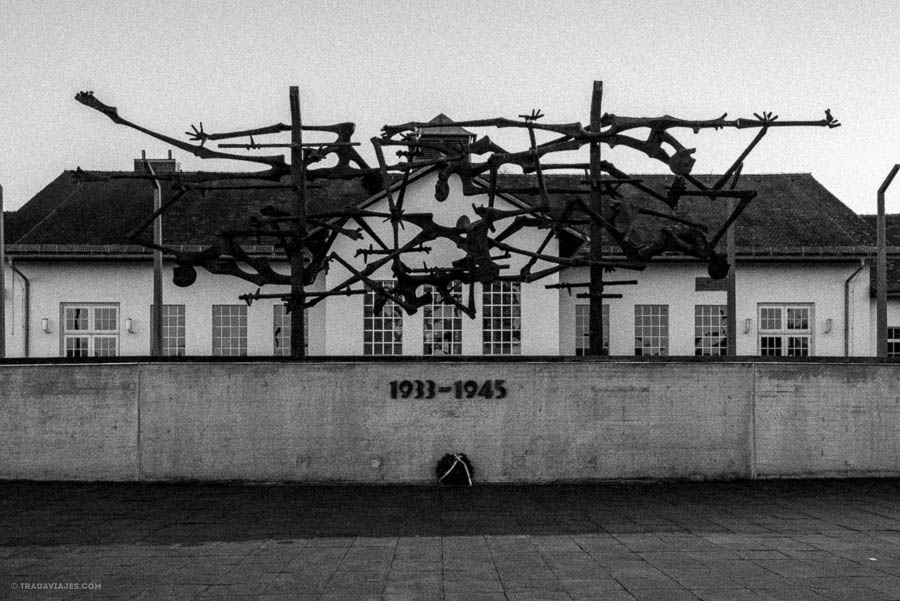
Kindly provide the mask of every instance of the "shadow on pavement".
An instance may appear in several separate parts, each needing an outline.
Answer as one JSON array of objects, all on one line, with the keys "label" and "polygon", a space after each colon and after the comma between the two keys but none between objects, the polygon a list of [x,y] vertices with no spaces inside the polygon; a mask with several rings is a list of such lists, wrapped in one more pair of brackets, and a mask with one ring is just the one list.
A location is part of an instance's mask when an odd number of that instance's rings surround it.
[{"label": "shadow on pavement", "polygon": [[877,530],[880,519],[894,529],[898,512],[898,480],[885,479],[732,482],[650,483],[646,484],[478,485],[471,488],[443,488],[436,486],[331,486],[277,485],[0,482],[0,545],[78,545],[135,543],[197,545],[215,541],[341,537],[471,536],[483,535],[592,533],[693,532],[760,534],[768,532],[815,531],[864,525]]}]

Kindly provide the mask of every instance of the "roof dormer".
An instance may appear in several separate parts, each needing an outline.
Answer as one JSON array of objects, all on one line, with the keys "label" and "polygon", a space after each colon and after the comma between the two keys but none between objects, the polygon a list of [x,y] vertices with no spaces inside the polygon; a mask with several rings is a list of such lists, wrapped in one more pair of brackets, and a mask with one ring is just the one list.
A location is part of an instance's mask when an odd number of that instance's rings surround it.
[{"label": "roof dormer", "polygon": [[[469,145],[475,141],[476,134],[461,127],[457,126],[453,120],[441,113],[428,122],[429,126],[421,129],[419,133],[419,141],[437,143],[454,148],[467,149]],[[439,153],[436,149],[422,147],[421,159],[438,159]]]}]

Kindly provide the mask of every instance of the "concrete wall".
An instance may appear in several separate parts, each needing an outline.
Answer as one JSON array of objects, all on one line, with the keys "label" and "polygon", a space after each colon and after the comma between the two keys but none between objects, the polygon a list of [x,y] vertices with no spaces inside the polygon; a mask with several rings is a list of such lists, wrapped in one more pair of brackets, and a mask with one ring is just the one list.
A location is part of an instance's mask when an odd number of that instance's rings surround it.
[{"label": "concrete wall", "polygon": [[140,386],[140,368],[135,365],[44,365],[40,366],[0,366],[0,477],[10,479],[68,480],[134,480],[139,476]]},{"label": "concrete wall", "polygon": [[[274,480],[324,482],[431,482],[436,461],[446,452],[466,452],[473,460],[479,482],[534,482],[632,478],[750,478],[754,477],[900,475],[900,382],[897,365],[868,363],[630,362],[506,361],[502,362],[407,362],[229,363],[179,363],[64,365],[0,365],[0,478],[83,480]],[[454,382],[491,382],[493,395],[456,399]],[[421,398],[391,398],[391,380],[423,380]],[[506,394],[500,399],[496,381],[502,379]],[[431,399],[427,381],[436,383]]]}]

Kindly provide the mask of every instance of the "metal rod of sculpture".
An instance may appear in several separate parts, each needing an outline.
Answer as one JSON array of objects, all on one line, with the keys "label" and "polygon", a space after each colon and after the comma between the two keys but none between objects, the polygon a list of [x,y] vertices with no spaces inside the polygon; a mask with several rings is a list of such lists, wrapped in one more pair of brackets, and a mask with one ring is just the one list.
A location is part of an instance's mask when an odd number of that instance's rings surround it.
[{"label": "metal rod of sculpture", "polygon": [[[823,120],[781,121],[771,113],[754,114],[754,119],[681,120],[673,117],[633,118],[601,113],[603,82],[595,81],[588,125],[538,123],[542,115],[537,109],[517,120],[502,118],[456,121],[456,126],[526,129],[530,143],[526,151],[508,152],[485,136],[474,141],[424,139],[422,133],[434,124],[419,121],[382,127],[382,135],[371,139],[379,167],[371,169],[354,149],[352,122],[314,127],[302,124],[298,88],[290,87],[290,123],[214,135],[192,125],[189,144],[120,118],[116,108],[103,104],[90,92],[79,93],[75,99],[112,119],[201,158],[241,160],[266,165],[266,170],[250,174],[202,172],[166,174],[175,192],[128,236],[132,239],[192,191],[215,189],[291,189],[289,208],[265,207],[261,217],[249,216],[247,227],[222,229],[218,242],[196,253],[140,242],[175,258],[175,284],[190,285],[196,277],[195,267],[242,278],[261,287],[270,284],[289,287],[289,292],[263,293],[259,290],[240,297],[247,302],[273,297],[285,301],[291,316],[291,357],[304,357],[304,310],[331,296],[364,294],[368,289],[376,295],[376,311],[391,301],[409,313],[433,301],[435,296],[470,317],[475,317],[475,286],[499,281],[529,283],[573,267],[588,267],[590,282],[550,284],[547,288],[588,289],[576,296],[589,299],[589,354],[603,355],[602,299],[622,296],[604,293],[607,286],[635,284],[634,280],[604,282],[604,269],[643,269],[656,255],[675,251],[707,262],[711,277],[719,279],[729,274],[729,262],[716,246],[757,193],[736,187],[743,162],[771,127],[840,126],[827,109]],[[759,129],[756,136],[724,174],[709,184],[691,174],[694,149],[684,147],[669,130],[676,129]],[[473,207],[477,220],[461,215],[454,226],[437,224],[432,213],[412,213],[404,207],[409,176],[424,169],[437,169],[435,200],[447,200],[450,175],[458,175],[464,196],[485,195],[488,203]],[[388,211],[364,210],[354,206],[309,212],[307,185],[321,179],[369,179],[379,176]],[[667,165],[676,176],[668,189],[657,190],[601,158],[601,145],[628,147]],[[723,221],[713,228],[678,211],[681,198],[728,199],[730,206]],[[545,252],[550,240],[584,225],[590,232],[587,258]],[[410,258],[431,252],[430,242],[446,239],[462,251],[462,257],[447,265],[410,266]],[[245,251],[242,243],[251,238],[271,240],[288,258],[290,274],[278,272],[267,258]],[[220,143],[219,148],[290,148],[290,166],[282,155],[256,156],[210,150],[207,142],[249,136],[248,143]],[[356,250],[366,264],[359,268],[332,249],[339,237],[359,240],[366,234],[374,245]],[[306,289],[330,262],[341,265],[350,275],[327,290],[314,292]],[[588,187],[556,186],[546,178],[547,170],[586,169]],[[507,165],[535,175],[536,185],[500,186],[499,170]],[[591,152],[587,163],[542,163],[547,154],[579,150],[586,144]],[[549,230],[536,248],[525,248],[510,237],[526,228]],[[651,240],[638,239],[635,226],[639,218],[662,219],[674,225],[655,228]],[[538,197],[521,209],[501,209],[494,205],[498,194]],[[304,143],[303,131],[329,132],[337,136],[333,142]],[[619,192],[626,185],[660,206],[633,203]],[[255,136],[291,132],[291,143],[257,143]],[[502,274],[505,260],[517,255],[525,261],[518,273]],[[370,222],[389,220],[392,238],[384,240]],[[382,269],[391,269],[395,284],[386,287],[374,278]],[[388,164],[384,147],[399,146],[400,163]],[[619,248],[614,256],[605,257],[602,244],[607,238]],[[562,206],[551,206],[552,193],[569,193]],[[310,168],[331,155],[338,159],[334,167]],[[535,131],[556,134],[556,138],[538,145]],[[399,232],[409,226],[418,230],[401,243]],[[649,129],[646,140],[632,136],[632,130]],[[87,180],[100,177],[78,170],[77,177]],[[486,161],[474,162],[472,157],[488,154]],[[147,178],[141,173],[113,176]]]},{"label": "metal rod of sculpture", "polygon": [[[490,172],[489,205],[498,191],[541,194],[539,209],[547,209],[547,188],[541,171],[556,168],[574,168],[575,164],[541,164],[541,157],[552,152],[574,150],[588,142],[590,150],[589,175],[590,203],[579,200],[579,209],[589,217],[589,261],[590,281],[584,284],[557,284],[548,287],[588,287],[589,293],[577,295],[589,299],[589,354],[603,355],[602,300],[623,295],[604,293],[605,286],[635,282],[604,282],[603,271],[614,266],[603,258],[603,236],[608,234],[621,249],[627,260],[618,266],[639,269],[655,255],[672,249],[710,261],[710,275],[718,279],[728,274],[728,353],[734,355],[736,337],[734,277],[729,265],[734,263],[734,222],[756,193],[751,190],[738,190],[737,185],[743,162],[771,127],[798,126],[817,126],[836,127],[840,125],[827,110],[824,118],[816,121],[780,121],[771,113],[754,114],[755,119],[726,120],[724,115],[717,120],[687,121],[666,116],[655,119],[624,118],[601,113],[602,82],[594,82],[589,131],[578,124],[534,125],[541,113],[534,111],[521,122],[504,119],[456,121],[458,127],[527,127],[533,144],[527,153],[507,153],[485,138],[475,142],[469,150],[490,146],[495,152],[486,163],[475,165],[466,162],[465,148],[454,157],[452,149],[431,145],[457,164],[445,171],[460,173],[468,195],[481,192],[464,179]],[[728,170],[710,186],[691,175],[693,149],[684,148],[667,130],[676,127],[691,128],[694,132],[706,128],[759,128],[759,132]],[[690,222],[671,213],[666,214],[644,208],[630,210],[614,199],[618,186],[632,185],[675,210],[681,197],[694,196],[728,200],[725,221],[712,236],[706,237],[703,225]],[[623,145],[643,152],[646,156],[665,162],[677,177],[667,194],[663,195],[643,185],[639,179],[631,178],[600,157],[600,142],[610,146]],[[628,232],[635,213],[660,217],[688,225],[688,231],[680,234],[664,229],[656,241],[648,245],[638,245],[629,240]],[[498,164],[512,163],[536,174],[537,190],[501,189],[496,186]],[[415,134],[427,129],[431,123],[411,122],[402,125],[385,126],[383,140],[373,139],[376,147],[392,136],[406,132],[406,145],[424,146]],[[533,132],[537,128],[564,136],[540,146],[535,144]],[[652,130],[646,141],[626,136],[623,132],[642,127]],[[726,231],[729,235],[727,259],[714,249]],[[535,214],[546,224],[554,222],[550,214]],[[555,225],[571,225],[574,221],[557,220]],[[662,148],[666,143],[675,151],[670,155]],[[424,166],[427,162],[417,162],[405,168]],[[384,171],[383,153],[377,153]],[[607,208],[605,198],[612,199]],[[603,171],[609,175],[604,182]]]},{"label": "metal rod of sculpture", "polygon": [[3,188],[0,184],[0,359],[5,358],[6,354],[6,269],[5,246],[5,228],[4,215]]},{"label": "metal rod of sculpture", "polygon": [[877,195],[876,246],[877,250],[876,265],[876,334],[877,357],[882,358],[888,357],[887,328],[887,246],[885,211],[885,193],[900,169],[900,163],[893,166],[878,190]]}]

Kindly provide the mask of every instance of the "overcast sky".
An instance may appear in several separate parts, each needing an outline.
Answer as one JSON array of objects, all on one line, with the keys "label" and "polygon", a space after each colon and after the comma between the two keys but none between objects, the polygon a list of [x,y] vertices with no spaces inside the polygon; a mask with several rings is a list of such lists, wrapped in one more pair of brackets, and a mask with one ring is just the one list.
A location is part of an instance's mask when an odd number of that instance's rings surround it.
[{"label": "overcast sky", "polygon": [[[390,1],[202,1],[0,0],[0,179],[7,209],[19,207],[65,169],[127,170],[143,148],[152,156],[164,156],[168,147],[142,134],[117,125],[72,99],[79,90],[90,90],[126,118],[182,139],[192,123],[203,122],[207,131],[228,131],[289,121],[288,86],[300,85],[304,123],[355,122],[365,157],[372,157],[368,142],[384,124],[429,119],[442,111],[454,119],[516,116],[540,107],[546,122],[588,121],[592,81],[604,81],[604,111],[627,116],[671,115],[684,118],[751,117],[754,112],[773,111],[783,119],[821,119],[827,107],[844,125],[837,129],[773,129],[746,163],[745,172],[809,172],[857,212],[874,212],[876,190],[893,164],[900,161],[900,3],[893,1],[645,1],[588,2]],[[754,136],[752,131],[727,130],[696,135],[689,131],[675,133],[686,146],[697,147],[695,173],[720,172]],[[623,148],[603,155],[633,173],[659,172],[666,168]],[[526,137],[482,130],[511,150],[525,149]],[[213,167],[176,149],[175,155],[185,170]],[[900,183],[888,197],[888,211],[900,213]],[[252,163],[234,163],[223,168],[252,171]]]}]

